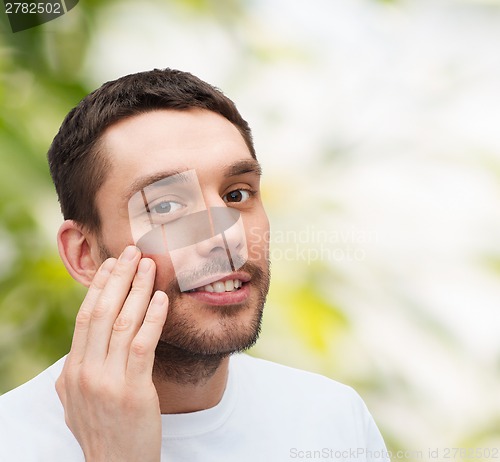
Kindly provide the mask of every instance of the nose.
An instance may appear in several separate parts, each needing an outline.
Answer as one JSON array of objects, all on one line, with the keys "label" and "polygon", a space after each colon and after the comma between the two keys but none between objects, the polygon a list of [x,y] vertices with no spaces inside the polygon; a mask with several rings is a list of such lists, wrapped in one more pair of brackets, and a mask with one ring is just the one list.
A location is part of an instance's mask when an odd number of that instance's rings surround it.
[{"label": "nose", "polygon": [[239,211],[224,205],[223,207],[212,207],[208,209],[208,217],[210,222],[211,232],[210,237],[197,243],[197,251],[201,257],[207,258],[218,255],[230,257],[233,261],[238,258],[246,258],[246,240],[243,226]]}]

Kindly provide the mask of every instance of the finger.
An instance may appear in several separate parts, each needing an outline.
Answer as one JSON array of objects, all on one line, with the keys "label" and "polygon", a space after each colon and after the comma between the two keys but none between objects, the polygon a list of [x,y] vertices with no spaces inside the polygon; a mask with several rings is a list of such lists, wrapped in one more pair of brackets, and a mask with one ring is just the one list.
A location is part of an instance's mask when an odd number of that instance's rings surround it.
[{"label": "finger", "polygon": [[65,406],[66,408],[66,391],[64,375],[60,375],[56,381],[55,388],[58,396],[64,408]]},{"label": "finger", "polygon": [[111,373],[125,372],[129,355],[130,344],[137,333],[142,324],[151,299],[151,294],[153,289],[155,272],[155,266],[153,261],[148,258],[142,258],[139,264],[137,273],[134,278],[130,292],[125,302],[121,311],[113,324],[113,329],[110,341],[107,359],[108,369]]},{"label": "finger", "polygon": [[73,339],[70,352],[66,361],[65,366],[68,362],[75,363],[80,363],[85,355],[88,333],[93,309],[101,293],[107,282],[116,263],[116,258],[109,258],[103,263],[94,277],[78,313],[76,317]]},{"label": "finger", "polygon": [[131,284],[137,269],[140,255],[137,248],[133,246],[128,246],[117,261],[105,286],[102,290],[93,308],[88,333],[88,342],[86,347],[85,360],[94,365],[103,363],[107,355],[113,324],[121,309],[130,290]]},{"label": "finger", "polygon": [[163,330],[167,315],[168,309],[168,297],[163,291],[156,291],[150,303],[143,322],[138,332],[132,341],[130,348],[130,352],[127,367],[127,380],[132,383],[137,382],[151,381],[155,355],[155,350]]}]

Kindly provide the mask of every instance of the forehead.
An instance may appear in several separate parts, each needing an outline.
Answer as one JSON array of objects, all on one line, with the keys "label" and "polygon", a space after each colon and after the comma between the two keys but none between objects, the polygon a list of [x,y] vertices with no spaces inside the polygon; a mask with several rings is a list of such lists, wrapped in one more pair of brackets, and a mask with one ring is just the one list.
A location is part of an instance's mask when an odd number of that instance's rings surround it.
[{"label": "forehead", "polygon": [[252,159],[251,155],[241,134],[233,124],[219,114],[206,110],[193,109],[189,110],[156,110],[131,117],[118,122],[107,129],[102,138],[104,155],[109,158],[112,177],[120,176],[123,180],[130,180],[139,175],[153,174],[160,170],[196,170],[198,174],[205,172],[213,171],[240,159]]}]

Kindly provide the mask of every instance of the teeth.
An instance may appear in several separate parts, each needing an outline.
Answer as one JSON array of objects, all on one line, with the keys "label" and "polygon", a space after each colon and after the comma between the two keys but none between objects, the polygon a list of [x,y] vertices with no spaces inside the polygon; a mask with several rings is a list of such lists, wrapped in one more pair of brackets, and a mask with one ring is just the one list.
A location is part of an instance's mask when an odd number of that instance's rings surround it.
[{"label": "teeth", "polygon": [[220,293],[225,292],[225,284],[222,282],[215,282],[214,284],[213,282],[214,292],[216,293]]},{"label": "teeth", "polygon": [[236,280],[219,281],[206,285],[198,289],[194,289],[189,292],[204,291],[212,293],[216,293],[231,292],[240,289],[242,286],[242,281],[238,279],[234,279]]}]

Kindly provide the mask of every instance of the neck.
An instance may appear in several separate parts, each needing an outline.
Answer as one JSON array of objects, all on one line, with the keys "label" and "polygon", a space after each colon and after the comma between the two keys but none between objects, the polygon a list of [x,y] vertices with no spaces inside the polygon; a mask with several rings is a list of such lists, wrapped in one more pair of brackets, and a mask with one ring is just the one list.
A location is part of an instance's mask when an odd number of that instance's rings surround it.
[{"label": "neck", "polygon": [[182,349],[160,342],[157,349],[153,376],[153,380],[158,393],[162,414],[173,414],[195,412],[213,407],[219,403],[223,395],[227,381],[229,361],[229,357],[222,355],[203,355],[193,354]]}]

